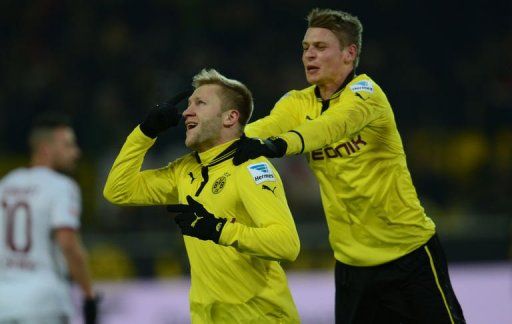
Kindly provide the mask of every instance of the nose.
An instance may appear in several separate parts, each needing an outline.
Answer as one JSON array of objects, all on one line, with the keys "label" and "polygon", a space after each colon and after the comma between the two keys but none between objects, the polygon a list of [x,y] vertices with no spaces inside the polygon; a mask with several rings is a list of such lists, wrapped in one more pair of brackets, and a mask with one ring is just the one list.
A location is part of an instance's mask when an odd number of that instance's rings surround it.
[{"label": "nose", "polygon": [[303,55],[305,59],[309,61],[313,59],[314,59],[315,55],[315,53],[311,48],[312,47],[308,48],[308,49],[304,51],[304,55]]},{"label": "nose", "polygon": [[192,104],[189,104],[185,110],[183,111],[182,115],[185,120],[188,117],[193,115],[194,113],[193,114]]}]

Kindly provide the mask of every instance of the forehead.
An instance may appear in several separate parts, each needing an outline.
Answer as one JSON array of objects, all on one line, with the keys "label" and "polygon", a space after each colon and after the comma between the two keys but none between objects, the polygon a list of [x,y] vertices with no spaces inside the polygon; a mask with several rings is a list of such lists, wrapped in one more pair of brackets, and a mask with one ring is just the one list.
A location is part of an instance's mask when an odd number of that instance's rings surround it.
[{"label": "forehead", "polygon": [[315,27],[311,27],[309,28],[308,28],[304,36],[303,42],[306,43],[324,42],[327,43],[339,43],[339,41],[335,34],[330,30],[325,28]]},{"label": "forehead", "polygon": [[198,97],[202,98],[203,99],[211,99],[215,100],[220,98],[220,93],[222,90],[221,86],[216,84],[204,84],[206,85],[202,85],[195,89],[195,90],[191,96],[191,98]]}]

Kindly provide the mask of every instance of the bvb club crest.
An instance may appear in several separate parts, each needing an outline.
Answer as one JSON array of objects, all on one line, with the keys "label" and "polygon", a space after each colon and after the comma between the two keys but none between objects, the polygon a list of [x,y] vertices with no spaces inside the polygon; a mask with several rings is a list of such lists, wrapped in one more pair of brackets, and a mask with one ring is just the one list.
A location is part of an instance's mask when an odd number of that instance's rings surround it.
[{"label": "bvb club crest", "polygon": [[226,183],[227,179],[227,178],[229,175],[229,173],[226,173],[217,179],[215,181],[212,187],[212,191],[214,194],[218,194],[224,187]]}]

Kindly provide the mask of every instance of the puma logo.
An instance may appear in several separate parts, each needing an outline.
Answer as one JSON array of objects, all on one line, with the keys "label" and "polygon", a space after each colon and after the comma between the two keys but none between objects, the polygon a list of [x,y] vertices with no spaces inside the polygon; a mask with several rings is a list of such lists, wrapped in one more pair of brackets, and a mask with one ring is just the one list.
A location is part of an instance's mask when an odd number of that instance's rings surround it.
[{"label": "puma logo", "polygon": [[190,181],[191,185],[195,179],[196,179],[193,174],[194,173],[190,172],[188,174],[191,178],[191,183]]},{"label": "puma logo", "polygon": [[356,96],[360,98],[364,101],[366,101],[365,97],[364,99],[363,96],[361,94],[357,93],[355,93]]},{"label": "puma logo", "polygon": [[313,120],[310,116],[306,115],[306,120]]},{"label": "puma logo", "polygon": [[192,222],[190,226],[193,228],[195,227],[196,223],[200,220],[204,218],[204,216],[198,216],[195,212],[194,214],[196,217],[196,219]]},{"label": "puma logo", "polygon": [[271,191],[274,195],[276,193],[274,192],[276,188],[275,185],[273,189],[272,189],[266,185],[262,185],[262,189]]},{"label": "puma logo", "polygon": [[216,226],[216,231],[219,232],[222,226],[222,222],[219,222]]}]

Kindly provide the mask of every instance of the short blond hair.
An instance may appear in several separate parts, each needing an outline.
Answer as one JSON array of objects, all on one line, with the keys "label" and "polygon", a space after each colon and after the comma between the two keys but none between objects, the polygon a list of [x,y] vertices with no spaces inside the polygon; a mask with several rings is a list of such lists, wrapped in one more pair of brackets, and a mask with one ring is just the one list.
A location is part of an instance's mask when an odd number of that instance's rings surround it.
[{"label": "short blond hair", "polygon": [[251,117],[253,110],[253,99],[251,91],[242,83],[236,80],[227,78],[214,69],[203,69],[193,77],[192,85],[196,89],[201,86],[212,84],[218,85],[222,88],[222,92],[220,95],[224,105],[223,110],[234,109],[240,113],[239,123],[243,126],[245,126]]},{"label": "short blond hair", "polygon": [[357,55],[354,61],[354,68],[358,67],[360,55],[362,48],[362,37],[363,27],[358,17],[352,15],[346,12],[338,10],[315,8],[307,15],[308,27],[315,27],[328,29],[335,34],[339,41],[341,48],[343,48],[352,44],[356,45],[357,49]]}]

